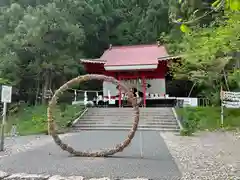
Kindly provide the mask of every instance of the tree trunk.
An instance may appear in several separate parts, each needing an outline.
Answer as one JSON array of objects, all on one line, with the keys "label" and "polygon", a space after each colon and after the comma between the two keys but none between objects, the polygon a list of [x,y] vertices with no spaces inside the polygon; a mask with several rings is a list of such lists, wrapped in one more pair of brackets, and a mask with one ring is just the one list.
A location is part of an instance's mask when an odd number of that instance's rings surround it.
[{"label": "tree trunk", "polygon": [[36,89],[36,94],[35,101],[35,105],[39,104],[38,103],[38,100],[40,88],[40,72],[37,76]]},{"label": "tree trunk", "polygon": [[225,69],[223,69],[223,74],[226,86],[227,90],[230,91],[227,78],[226,75]]},{"label": "tree trunk", "polygon": [[46,70],[44,77],[44,83],[42,91],[42,104],[47,104],[48,100],[47,98],[48,92],[48,91],[50,88],[51,75],[49,70]]},{"label": "tree trunk", "polygon": [[194,84],[192,86],[188,95],[189,98],[193,90],[197,83],[198,82],[194,82]]}]

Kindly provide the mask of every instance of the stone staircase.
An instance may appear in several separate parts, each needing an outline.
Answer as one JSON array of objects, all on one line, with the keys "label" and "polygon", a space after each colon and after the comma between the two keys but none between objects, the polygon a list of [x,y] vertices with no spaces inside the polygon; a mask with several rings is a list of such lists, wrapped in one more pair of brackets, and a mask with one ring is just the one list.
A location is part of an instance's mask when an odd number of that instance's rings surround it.
[{"label": "stone staircase", "polygon": [[[73,124],[72,129],[73,131],[88,130],[127,130],[131,129],[133,123],[133,119],[134,113],[132,108],[89,108],[84,115]],[[138,130],[153,131],[166,131],[179,132],[180,129],[177,121],[171,108],[140,108],[140,120]]]}]

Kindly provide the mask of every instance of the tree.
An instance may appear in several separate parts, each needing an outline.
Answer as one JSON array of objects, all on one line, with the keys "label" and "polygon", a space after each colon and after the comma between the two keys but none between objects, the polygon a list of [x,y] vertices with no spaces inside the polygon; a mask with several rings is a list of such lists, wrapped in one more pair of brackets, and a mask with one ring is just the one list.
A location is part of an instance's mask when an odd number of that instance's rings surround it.
[{"label": "tree", "polygon": [[[2,67],[6,68],[6,61],[12,64],[18,65],[19,72],[15,71],[16,75],[15,78],[20,77],[21,84],[24,84],[24,81],[28,79],[28,76],[33,77],[37,81],[43,82],[42,88],[43,90],[43,94],[48,90],[57,85],[58,87],[57,81],[52,81],[55,79],[60,79],[66,81],[65,77],[68,75],[73,76],[78,74],[79,63],[74,59],[81,53],[80,48],[84,41],[85,36],[81,24],[77,23],[73,17],[64,8],[60,9],[54,2],[46,5],[41,5],[34,7],[28,7],[20,14],[21,5],[17,4],[12,4],[10,8],[6,9],[2,15],[5,18],[9,13],[9,11],[19,12],[19,18],[11,19],[10,17],[7,22],[6,32],[3,36],[3,42],[18,59],[14,61],[9,59],[5,61],[2,61]],[[6,70],[2,70],[2,73],[6,75]],[[4,54],[9,56],[9,53]],[[39,85],[39,82],[34,83]],[[33,86],[35,85],[32,85],[28,83],[28,85]],[[17,60],[20,63],[16,63]],[[64,76],[60,75],[64,73]],[[28,86],[27,89],[31,87]]]},{"label": "tree", "polygon": [[[226,10],[224,17],[213,21],[209,27],[203,27],[195,26],[195,29],[190,32],[183,35],[182,41],[178,47],[179,52],[183,54],[181,62],[181,65],[177,64],[173,64],[172,68],[175,73],[175,77],[189,79],[199,85],[199,87],[205,87],[204,94],[205,96],[210,95],[209,99],[214,96],[211,95],[212,91],[219,95],[220,86],[223,85],[227,88],[229,88],[228,79],[227,77],[228,71],[236,72],[236,68],[233,69],[232,66],[225,66],[230,64],[232,65],[236,64],[238,60],[233,54],[240,51],[240,33],[240,16],[239,12],[237,12]],[[231,76],[234,77],[240,77],[238,76]],[[216,103],[218,103],[215,97]]]},{"label": "tree", "polygon": [[[71,77],[84,73],[82,66],[78,63],[78,58],[94,58],[99,57],[110,44],[120,45],[155,43],[160,32],[170,33],[171,29],[168,18],[169,4],[166,0],[151,1],[135,0],[130,1],[126,0],[101,1],[97,0],[83,0],[79,1],[73,0],[64,1],[56,0],[46,0],[42,1],[36,0],[22,0],[16,1],[12,0],[2,2],[0,10],[1,27],[0,36],[1,41],[0,48],[0,73],[1,77],[8,80],[24,93],[24,96],[38,97],[40,93],[50,89],[55,89]],[[14,66],[14,71],[11,70]]]}]

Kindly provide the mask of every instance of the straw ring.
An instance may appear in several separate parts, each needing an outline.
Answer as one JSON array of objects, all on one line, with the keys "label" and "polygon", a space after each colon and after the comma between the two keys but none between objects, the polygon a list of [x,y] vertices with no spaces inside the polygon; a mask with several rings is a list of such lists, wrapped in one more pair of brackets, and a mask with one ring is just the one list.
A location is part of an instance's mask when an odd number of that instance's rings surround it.
[{"label": "straw ring", "polygon": [[[139,107],[132,93],[129,91],[128,87],[124,85],[124,84],[112,77],[107,76],[103,75],[92,74],[88,74],[88,75],[79,76],[69,81],[60,87],[55,93],[52,98],[50,102],[47,110],[48,124],[48,133],[52,136],[54,141],[62,150],[66,151],[75,156],[88,157],[105,157],[114,155],[115,153],[123,151],[131,142],[132,138],[133,139],[138,126],[139,120]],[[63,94],[66,90],[70,88],[74,85],[83,82],[84,82],[90,80],[99,80],[111,82],[121,88],[121,91],[126,92],[128,97],[128,101],[132,104],[134,111],[134,121],[132,127],[129,132],[127,138],[122,143],[118,144],[114,147],[111,149],[94,152],[85,152],[76,150],[67,144],[64,143],[59,137],[56,130],[56,127],[53,115],[53,109],[56,107],[57,101],[61,94]]]}]

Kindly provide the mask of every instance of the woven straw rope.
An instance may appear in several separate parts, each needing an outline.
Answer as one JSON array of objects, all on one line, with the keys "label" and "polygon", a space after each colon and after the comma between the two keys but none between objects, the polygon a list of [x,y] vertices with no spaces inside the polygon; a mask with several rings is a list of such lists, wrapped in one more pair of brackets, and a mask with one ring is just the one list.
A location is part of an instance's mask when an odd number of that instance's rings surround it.
[{"label": "woven straw rope", "polygon": [[[52,135],[54,141],[62,150],[66,151],[75,156],[88,157],[104,157],[114,155],[115,153],[123,151],[131,142],[132,138],[133,139],[138,126],[139,120],[139,107],[137,104],[136,100],[133,96],[133,95],[126,86],[114,78],[112,77],[101,75],[94,74],[91,74],[87,75],[79,76],[69,81],[60,87],[55,93],[52,98],[50,102],[47,110],[48,122],[48,131],[50,135]],[[128,97],[128,101],[132,104],[134,111],[134,120],[133,125],[131,129],[128,134],[127,138],[122,143],[118,144],[114,147],[112,149],[104,150],[96,152],[85,152],[76,150],[67,144],[64,143],[59,137],[56,130],[56,127],[53,115],[53,109],[56,107],[57,101],[61,94],[63,94],[66,90],[70,88],[74,85],[85,81],[92,80],[94,80],[92,79],[111,82],[114,84],[119,85],[119,86],[123,92],[127,92]]]}]

